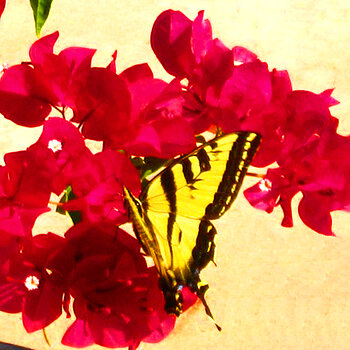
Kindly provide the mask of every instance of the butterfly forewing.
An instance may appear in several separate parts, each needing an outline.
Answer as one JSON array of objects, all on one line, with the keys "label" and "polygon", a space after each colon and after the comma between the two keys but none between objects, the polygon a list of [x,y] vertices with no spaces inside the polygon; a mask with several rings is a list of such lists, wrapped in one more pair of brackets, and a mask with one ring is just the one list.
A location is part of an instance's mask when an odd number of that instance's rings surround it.
[{"label": "butterfly forewing", "polygon": [[226,135],[211,141],[187,155],[176,160],[153,179],[140,198],[145,208],[152,211],[172,213],[177,215],[181,215],[196,219],[202,219],[205,215],[206,219],[215,219],[219,217],[229,208],[236,197],[247,169],[258,147],[260,138],[257,134],[248,132],[240,132]]}]

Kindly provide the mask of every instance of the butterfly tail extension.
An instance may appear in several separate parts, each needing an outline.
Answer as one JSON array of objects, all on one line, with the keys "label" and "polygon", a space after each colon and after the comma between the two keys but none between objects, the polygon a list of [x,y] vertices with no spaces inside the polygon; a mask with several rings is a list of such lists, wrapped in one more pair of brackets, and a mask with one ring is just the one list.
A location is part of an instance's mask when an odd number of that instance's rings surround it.
[{"label": "butterfly tail extension", "polygon": [[202,282],[200,282],[197,287],[200,286],[198,289],[197,294],[198,297],[201,301],[205,309],[205,311],[210,320],[212,321],[218,330],[219,331],[223,330],[222,329],[215,320],[211,311],[206,301],[204,296],[206,292],[209,288],[209,285]]},{"label": "butterfly tail extension", "polygon": [[195,285],[194,289],[198,297],[201,301],[205,309],[205,311],[210,320],[213,322],[218,330],[221,331],[221,327],[217,324],[207,303],[204,296],[206,292],[209,288],[209,285],[201,281],[199,276],[200,272],[210,261],[214,262],[215,245],[214,240],[215,236],[217,232],[214,226],[210,221],[203,219],[199,225],[198,234],[197,238],[196,245],[192,252],[193,261],[192,266],[192,272],[195,279],[191,284]]}]

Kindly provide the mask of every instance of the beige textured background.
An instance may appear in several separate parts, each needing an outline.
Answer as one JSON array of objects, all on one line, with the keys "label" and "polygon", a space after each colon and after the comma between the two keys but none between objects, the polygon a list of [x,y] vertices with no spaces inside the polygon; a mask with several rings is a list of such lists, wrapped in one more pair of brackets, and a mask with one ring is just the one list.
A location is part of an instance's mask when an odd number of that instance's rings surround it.
[{"label": "beige textured background", "polygon": [[[202,275],[211,285],[207,298],[218,323],[224,328],[219,334],[199,305],[182,316],[172,334],[162,343],[155,345],[142,344],[141,349],[211,349],[258,350],[262,349],[325,350],[332,349],[345,350],[350,348],[350,214],[336,213],[333,217],[336,237],[323,237],[306,228],[296,216],[294,229],[284,229],[280,227],[281,214],[279,210],[270,215],[251,209],[241,195],[228,215],[216,223],[218,229],[216,261],[218,266],[208,267]],[[340,119],[340,133],[350,134],[350,67],[350,4],[348,0],[239,0],[233,1],[195,0],[159,1],[147,0],[132,1],[122,0],[54,0],[50,17],[43,31],[43,35],[59,30],[60,36],[56,50],[73,45],[97,48],[94,65],[105,65],[116,48],[118,52],[119,71],[135,63],[149,62],[156,76],[168,79],[153,55],[149,43],[150,30],[157,15],[163,10],[171,8],[180,10],[193,19],[199,10],[204,9],[213,26],[214,34],[222,39],[228,46],[242,45],[257,53],[272,68],[285,69],[289,71],[295,89],[307,89],[318,93],[328,88],[336,87],[334,95],[342,104],[332,108],[332,113]],[[28,0],[8,0],[8,4],[0,23],[0,62],[17,63],[28,58],[29,45],[35,40],[33,20]],[[42,350],[48,349],[40,332],[27,335],[21,325],[20,315],[0,314],[0,340]],[[24,149],[36,139],[41,129],[26,130],[0,118],[0,153]],[[68,349],[60,344],[60,338],[70,321],[62,319],[46,330],[54,349]],[[49,229],[58,233],[63,232],[67,224],[56,218],[53,227],[48,218],[40,218],[35,232],[45,232]],[[246,185],[255,181],[248,178]]]}]

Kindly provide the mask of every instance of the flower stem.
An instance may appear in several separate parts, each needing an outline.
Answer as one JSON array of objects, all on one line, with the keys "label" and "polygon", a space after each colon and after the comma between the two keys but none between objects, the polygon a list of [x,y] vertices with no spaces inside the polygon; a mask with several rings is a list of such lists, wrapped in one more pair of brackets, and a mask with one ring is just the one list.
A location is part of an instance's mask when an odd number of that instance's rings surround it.
[{"label": "flower stem", "polygon": [[43,328],[42,331],[44,338],[49,347],[51,347],[51,345],[47,335],[46,330],[47,329]]},{"label": "flower stem", "polygon": [[62,110],[56,106],[54,105],[51,106],[55,109],[62,115],[63,119],[67,119],[65,117],[64,108],[64,106]]},{"label": "flower stem", "polygon": [[63,203],[52,201],[51,200],[47,203],[50,204],[58,206],[62,206],[63,204]]},{"label": "flower stem", "polygon": [[264,178],[265,176],[266,175],[256,173],[248,172],[247,171],[246,175],[249,176],[260,178]]}]

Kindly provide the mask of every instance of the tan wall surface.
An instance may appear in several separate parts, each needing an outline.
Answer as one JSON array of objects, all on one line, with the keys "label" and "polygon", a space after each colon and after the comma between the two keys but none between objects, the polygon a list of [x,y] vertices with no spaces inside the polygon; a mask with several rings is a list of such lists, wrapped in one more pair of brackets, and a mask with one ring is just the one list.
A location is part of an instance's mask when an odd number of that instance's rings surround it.
[{"label": "tan wall surface", "polygon": [[[207,298],[218,323],[224,328],[220,334],[207,318],[200,304],[181,317],[174,332],[164,341],[156,345],[142,345],[140,349],[214,349],[253,350],[278,349],[309,350],[350,349],[350,214],[334,213],[334,229],[337,237],[326,237],[316,234],[301,223],[296,214],[294,228],[284,230],[280,225],[282,215],[279,210],[270,215],[254,210],[241,195],[230,212],[216,224],[218,230],[216,258],[217,266],[207,267],[202,276],[211,284]],[[334,95],[342,104],[332,108],[332,113],[340,119],[340,133],[350,134],[350,122],[350,3],[346,0],[263,0],[216,0],[139,1],[113,0],[54,0],[50,16],[42,35],[60,30],[60,37],[56,47],[56,52],[68,46],[85,46],[99,49],[94,61],[94,65],[105,65],[114,51],[118,49],[118,71],[136,63],[149,62],[157,77],[169,79],[152,53],[149,43],[149,36],[152,24],[159,13],[168,8],[179,9],[192,19],[202,8],[211,21],[215,35],[222,39],[227,46],[242,45],[255,52],[273,68],[288,69],[295,89],[307,89],[318,93],[326,89],[336,87]],[[28,59],[28,48],[35,39],[34,28],[29,0],[9,0],[0,24],[0,64],[4,62],[14,64]],[[0,314],[0,340],[42,350],[48,349],[40,332],[27,335],[22,327],[20,315]],[[40,133],[40,128],[30,130],[18,127],[0,118],[0,154],[23,149],[32,143]],[[53,349],[68,349],[60,344],[60,338],[70,321],[63,318],[46,330]],[[68,224],[56,218],[53,225],[49,219],[41,218],[35,228],[36,232],[63,232]],[[253,183],[255,179],[247,179],[246,186]]]}]

